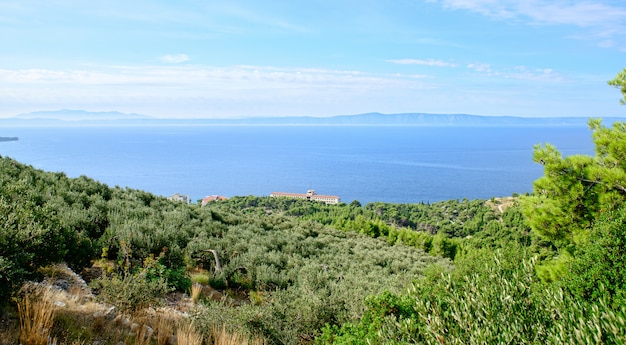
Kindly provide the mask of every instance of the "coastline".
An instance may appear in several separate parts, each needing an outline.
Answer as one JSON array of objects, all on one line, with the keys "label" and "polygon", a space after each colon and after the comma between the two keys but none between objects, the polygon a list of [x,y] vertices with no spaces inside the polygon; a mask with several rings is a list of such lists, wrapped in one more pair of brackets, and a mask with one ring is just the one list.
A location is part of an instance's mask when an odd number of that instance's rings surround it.
[{"label": "coastline", "polygon": [[9,141],[17,141],[20,139],[17,137],[0,137],[0,142]]}]

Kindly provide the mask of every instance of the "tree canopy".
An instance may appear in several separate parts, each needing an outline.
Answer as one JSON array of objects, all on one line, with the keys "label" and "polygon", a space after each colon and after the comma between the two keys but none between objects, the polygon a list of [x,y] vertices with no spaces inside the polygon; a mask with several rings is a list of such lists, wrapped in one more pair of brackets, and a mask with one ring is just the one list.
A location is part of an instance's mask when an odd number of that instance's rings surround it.
[{"label": "tree canopy", "polygon": [[626,196],[626,123],[614,123],[611,128],[603,126],[600,119],[591,119],[588,124],[593,133],[596,153],[595,157],[584,155],[575,155],[563,157],[555,146],[548,144],[535,146],[533,160],[544,166],[544,175],[534,182],[534,194],[523,198],[523,208],[532,228],[543,236],[565,246],[579,242],[585,238],[594,221],[600,214],[614,209],[623,203]]},{"label": "tree canopy", "polygon": [[619,72],[618,74],[615,78],[609,81],[608,80],[608,84],[617,88],[620,89],[621,92],[624,98],[620,99],[620,104],[625,105],[626,103],[626,68]]},{"label": "tree canopy", "polygon": [[[524,212],[532,229],[549,240],[555,241],[559,247],[566,248],[585,241],[594,222],[603,213],[614,210],[623,203],[626,197],[626,123],[616,122],[610,127],[603,126],[601,119],[590,119],[588,123],[595,146],[595,157],[584,155],[575,155],[564,157],[552,144],[535,145],[533,160],[544,166],[544,176],[535,181],[533,195],[523,198],[522,203]],[[607,84],[620,88],[624,97],[621,101],[622,105],[626,99],[626,68]]]}]

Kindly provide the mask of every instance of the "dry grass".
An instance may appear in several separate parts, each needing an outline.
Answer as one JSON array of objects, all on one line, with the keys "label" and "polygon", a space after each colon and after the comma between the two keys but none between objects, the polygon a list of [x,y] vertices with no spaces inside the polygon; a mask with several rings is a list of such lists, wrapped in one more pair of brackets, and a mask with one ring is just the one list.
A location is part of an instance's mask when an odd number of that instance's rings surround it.
[{"label": "dry grass", "polygon": [[[237,333],[229,333],[224,326],[220,329],[214,328],[211,333],[212,342],[209,342],[209,344],[216,345],[264,345],[267,343],[261,338],[256,338],[250,339],[245,335]],[[178,345],[184,345],[180,341]]]},{"label": "dry grass", "polygon": [[[43,284],[29,283],[24,285],[16,302],[19,326],[12,329],[6,328],[0,336],[0,344],[41,345],[84,345],[99,342],[109,344],[142,345],[201,345],[205,344],[216,345],[264,345],[262,338],[249,339],[248,335],[217,328],[206,334],[201,334],[183,314],[167,308],[141,310],[127,317],[114,311],[110,314],[111,307],[85,298],[85,291],[70,287],[65,291],[49,285],[50,280]],[[203,285],[194,283],[191,290],[191,299],[195,304],[201,297]]]},{"label": "dry grass", "polygon": [[168,318],[163,316],[159,316],[155,324],[155,336],[157,345],[167,345],[170,343],[171,339],[174,334],[174,321]]},{"label": "dry grass", "polygon": [[45,345],[54,342],[50,337],[53,325],[55,312],[55,306],[52,298],[50,298],[52,288],[29,284],[24,287],[22,295],[17,302],[18,314],[20,327],[19,332],[19,341],[21,345]]},{"label": "dry grass", "polygon": [[150,345],[151,343],[153,332],[152,328],[151,328],[146,325],[141,325],[136,328],[135,333],[134,341],[131,343],[134,345]]},{"label": "dry grass", "polygon": [[194,304],[196,304],[198,301],[201,295],[203,288],[203,287],[201,284],[197,283],[193,283],[191,289],[191,299]]},{"label": "dry grass", "polygon": [[191,323],[186,324],[182,325],[178,328],[176,335],[177,345],[202,345],[203,338],[195,329]]},{"label": "dry grass", "polygon": [[[263,345],[267,343],[261,338],[250,339],[247,335],[227,331],[225,327],[212,329],[207,336],[207,343],[202,334],[197,331],[188,319],[171,318],[159,313],[149,316],[145,314],[137,314],[133,316],[133,327],[113,320],[109,321],[94,319],[87,315],[76,306],[69,308],[69,304],[61,308],[54,304],[64,297],[63,293],[48,286],[29,284],[23,288],[22,296],[18,301],[18,312],[20,324],[18,337],[10,337],[22,345],[81,345],[90,343],[97,338],[108,343],[122,343],[126,345],[201,345],[205,344],[216,345]],[[58,334],[58,328],[63,325],[81,329],[91,335],[86,338],[73,336],[71,330],[65,330]],[[98,321],[105,323],[97,326]],[[69,301],[66,295],[64,301]],[[57,331],[52,334],[56,326]],[[56,321],[62,322],[56,325]],[[6,344],[13,344],[12,341]]]}]

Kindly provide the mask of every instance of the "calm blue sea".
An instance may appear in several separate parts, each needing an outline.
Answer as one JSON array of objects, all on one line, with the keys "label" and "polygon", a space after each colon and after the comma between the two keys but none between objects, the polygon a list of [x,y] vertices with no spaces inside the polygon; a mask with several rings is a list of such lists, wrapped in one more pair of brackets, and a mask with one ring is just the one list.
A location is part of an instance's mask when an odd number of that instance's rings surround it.
[{"label": "calm blue sea", "polygon": [[0,142],[0,154],[48,171],[61,171],[72,177],[86,175],[109,185],[146,190],[159,195],[188,194],[194,200],[215,194],[231,197],[245,195],[268,196],[272,191],[299,192],[314,189],[320,194],[338,195],[344,201],[408,203],[429,202],[452,199],[488,198],[532,191],[532,182],[542,175],[542,167],[532,162],[532,146],[538,143],[552,143],[565,154],[594,154],[591,133],[587,128],[507,128],[322,126],[155,126],[151,127],[92,127],[0,128],[0,136],[19,136],[18,142]]}]

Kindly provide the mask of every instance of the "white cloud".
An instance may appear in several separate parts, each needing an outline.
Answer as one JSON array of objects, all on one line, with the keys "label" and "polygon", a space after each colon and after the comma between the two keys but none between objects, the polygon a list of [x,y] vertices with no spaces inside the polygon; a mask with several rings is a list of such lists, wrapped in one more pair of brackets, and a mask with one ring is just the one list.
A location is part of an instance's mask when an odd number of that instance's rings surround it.
[{"label": "white cloud", "polygon": [[159,60],[166,63],[180,63],[185,62],[190,60],[189,56],[185,54],[170,54],[159,57]]},{"label": "white cloud", "polygon": [[[129,66],[91,66],[80,69],[0,69],[0,117],[36,110],[72,108],[92,110],[114,110],[139,113],[160,117],[237,117],[260,116],[323,116],[377,111],[389,113],[397,112],[461,112],[491,115],[502,114],[502,104],[522,104],[528,109],[535,107],[533,98],[557,98],[554,93],[562,88],[549,87],[550,83],[561,82],[564,78],[549,68],[540,69],[522,66],[503,70],[485,63],[473,63],[449,77],[448,72],[431,76],[397,73],[393,74],[373,73],[355,70],[341,70],[306,68],[285,68],[266,66],[230,66],[222,67],[195,65]],[[458,99],[457,95],[485,95],[471,100]],[[533,115],[549,115],[548,110],[538,106]],[[518,112],[521,108],[506,108],[509,115],[525,115]],[[486,101],[485,97],[498,100],[497,106]],[[582,109],[570,107],[567,111],[574,113]],[[572,84],[562,83],[563,87]]]},{"label": "white cloud", "polygon": [[489,77],[496,77],[506,79],[533,81],[544,83],[545,82],[562,82],[567,79],[555,72],[550,68],[529,68],[525,66],[517,66],[510,70],[495,70],[490,64],[476,63],[471,63],[465,66],[469,69]]},{"label": "white cloud", "polygon": [[299,68],[284,68],[261,66],[241,66],[219,67],[182,65],[178,66],[102,66],[78,70],[30,69],[0,69],[0,115],[7,116],[36,109],[51,109],[73,107],[92,109],[96,107],[161,116],[207,116],[207,112],[220,110],[219,116],[324,115],[322,108],[335,109],[324,113],[335,114],[372,111],[377,108],[377,102],[390,102],[389,92],[395,92],[395,96],[415,90],[429,88],[416,75],[367,73],[362,71]]},{"label": "white cloud", "polygon": [[475,71],[484,73],[491,74],[492,72],[491,67],[489,64],[475,63],[471,63],[467,65],[467,68],[471,69]]},{"label": "white cloud", "polygon": [[601,41],[600,46],[608,47],[613,45],[605,44],[612,38],[621,37],[623,42],[626,38],[626,7],[622,1],[620,6],[618,2],[612,2],[608,0],[428,0],[432,2],[440,3],[446,8],[460,10],[466,10],[490,17],[505,20],[521,20],[533,25],[569,25],[584,29],[587,33],[578,37],[594,38]]},{"label": "white cloud", "polygon": [[422,60],[424,59],[396,59],[394,60],[388,60],[386,61],[394,64],[411,65],[420,65],[440,67],[456,67],[456,64],[440,60],[430,59]]},{"label": "white cloud", "polygon": [[511,1],[503,0],[433,0],[429,2],[438,2],[442,3],[444,7],[452,9],[461,9],[468,10],[488,16],[496,16],[502,18],[509,18],[514,16],[510,4]]},{"label": "white cloud", "polygon": [[599,47],[604,48],[611,48],[615,46],[615,42],[613,40],[609,39],[601,41],[598,44]]},{"label": "white cloud", "polygon": [[584,27],[623,22],[626,17],[626,8],[613,5],[596,0],[581,1],[577,0],[543,0],[430,0],[442,4],[445,8],[467,10],[491,17],[496,17],[504,19],[525,17],[539,23],[552,24],[566,24]]},{"label": "white cloud", "polygon": [[339,86],[368,87],[376,85],[395,84],[414,79],[416,75],[385,75],[348,70],[337,70],[302,68],[284,68],[261,66],[243,66],[221,67],[193,66],[145,66],[141,67],[119,66],[110,66],[94,69],[72,70],[33,69],[0,69],[0,83],[7,85],[52,85],[61,84],[84,85],[133,85],[162,86],[166,87],[170,85],[197,86],[202,85],[223,88],[271,88],[276,87],[315,86],[326,87],[330,85]]}]

